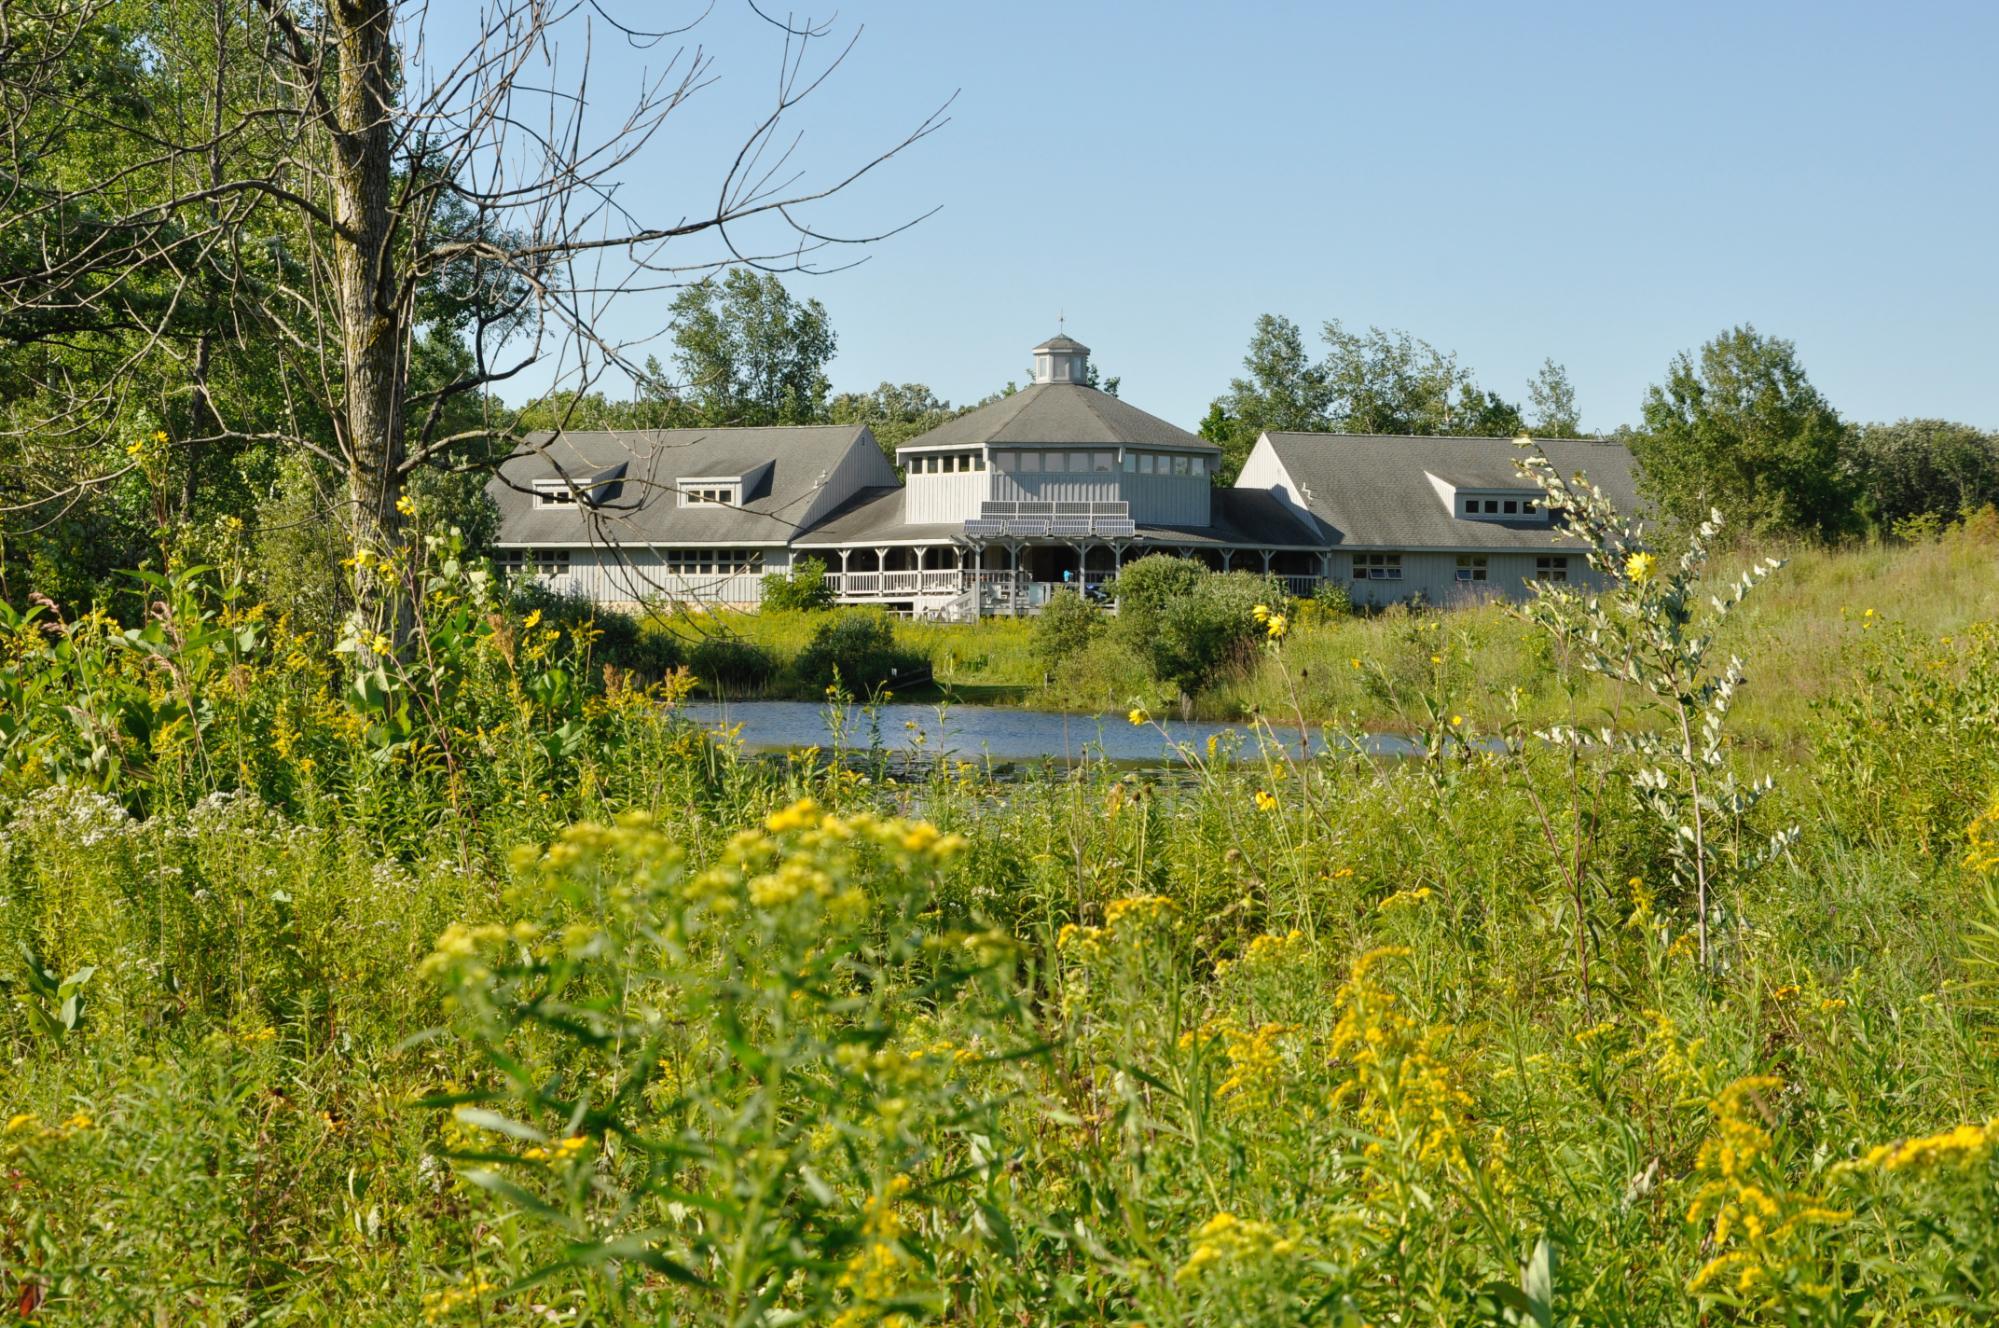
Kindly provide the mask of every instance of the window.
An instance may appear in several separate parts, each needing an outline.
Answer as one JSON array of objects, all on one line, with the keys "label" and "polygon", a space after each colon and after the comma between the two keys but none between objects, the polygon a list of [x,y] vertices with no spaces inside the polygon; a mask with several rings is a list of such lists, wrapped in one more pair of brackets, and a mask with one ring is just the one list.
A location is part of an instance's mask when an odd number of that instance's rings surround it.
[{"label": "window", "polygon": [[705,575],[737,575],[758,573],[762,570],[763,554],[761,550],[734,549],[670,549],[663,552],[664,570],[669,574],[682,576]]},{"label": "window", "polygon": [[1536,579],[1552,582],[1564,582],[1568,581],[1569,558],[1565,556],[1536,556]]},{"label": "window", "polygon": [[576,498],[576,491],[566,480],[537,481],[534,486],[534,508],[574,507]]},{"label": "window", "polygon": [[1191,458],[1184,455],[1175,455],[1172,459],[1172,473],[1177,476],[1184,476],[1190,474],[1191,468]]},{"label": "window", "polygon": [[737,501],[737,487],[732,485],[697,484],[681,489],[681,505],[717,504],[734,505]]},{"label": "window", "polygon": [[570,551],[565,549],[510,549],[500,551],[497,556],[499,569],[508,576],[537,575],[560,576],[569,573]]},{"label": "window", "polygon": [[1138,465],[1137,473],[1149,475],[1154,474],[1155,459],[1152,453],[1142,453],[1137,456]]},{"label": "window", "polygon": [[1121,455],[1121,469],[1126,474],[1136,473],[1137,467],[1137,454],[1127,451]]},{"label": "window", "polygon": [[1461,555],[1456,558],[1455,578],[1459,583],[1484,582],[1488,580],[1488,557],[1483,555]]},{"label": "window", "polygon": [[1009,451],[995,452],[995,459],[999,470],[1009,473],[1016,473],[1020,468],[1020,453]]},{"label": "window", "polygon": [[1518,514],[1518,504],[1516,500],[1506,500],[1503,505],[1503,510],[1505,514]]},{"label": "window", "polygon": [[1537,502],[1531,499],[1523,501],[1522,506],[1523,513],[1527,515],[1534,515],[1537,511]]},{"label": "window", "polygon": [[1479,503],[1477,499],[1468,498],[1464,500],[1463,511],[1465,515],[1476,515],[1479,510]]},{"label": "window", "polygon": [[1113,471],[1115,467],[1115,454],[1110,452],[1095,452],[1093,456],[1093,470],[1100,473]]},{"label": "window", "polygon": [[1488,514],[1497,514],[1499,511],[1499,501],[1495,499],[1486,499],[1484,502],[1484,512]]},{"label": "window", "polygon": [[1377,580],[1398,581],[1402,579],[1401,554],[1357,553],[1353,555],[1353,579],[1357,581]]}]

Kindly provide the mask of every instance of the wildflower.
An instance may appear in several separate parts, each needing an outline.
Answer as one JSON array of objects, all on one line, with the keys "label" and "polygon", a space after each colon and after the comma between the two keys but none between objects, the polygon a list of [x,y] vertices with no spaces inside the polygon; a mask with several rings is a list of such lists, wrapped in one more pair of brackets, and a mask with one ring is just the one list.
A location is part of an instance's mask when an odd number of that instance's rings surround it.
[{"label": "wildflower", "polygon": [[1999,1142],[1999,1117],[1982,1126],[1968,1123],[1931,1136],[1908,1139],[1875,1147],[1862,1158],[1861,1165],[1886,1171],[1943,1166],[1964,1166],[1983,1160]]},{"label": "wildflower", "polygon": [[16,1113],[7,1122],[3,1133],[12,1134],[27,1129],[36,1124],[38,1117],[32,1112]]},{"label": "wildflower", "polygon": [[523,630],[531,630],[538,626],[542,619],[542,610],[538,608],[527,615],[522,624]]},{"label": "wildflower", "polygon": [[1131,725],[1140,726],[1146,723],[1150,717],[1143,707],[1134,707],[1129,712],[1127,717]]},{"label": "wildflower", "polygon": [[1460,727],[1463,722],[1462,716],[1454,714],[1450,717],[1450,725],[1453,727]]},{"label": "wildflower", "polygon": [[1278,800],[1271,794],[1264,790],[1260,789],[1255,792],[1255,804],[1258,810],[1265,812],[1273,812],[1277,810],[1279,805]]},{"label": "wildflower", "polygon": [[1357,656],[1350,658],[1350,667],[1356,670],[1362,667],[1361,661]]},{"label": "wildflower", "polygon": [[570,1136],[555,1142],[552,1147],[536,1147],[528,1149],[522,1155],[525,1160],[543,1162],[551,1166],[557,1166],[572,1160],[581,1154],[587,1147],[590,1141],[586,1136]]},{"label": "wildflower", "polygon": [[1275,640],[1283,638],[1288,630],[1288,620],[1285,614],[1274,614],[1269,617],[1267,624],[1267,632],[1270,639]]},{"label": "wildflower", "polygon": [[1420,887],[1414,890],[1400,890],[1384,899],[1377,908],[1382,912],[1393,912],[1417,907],[1432,897],[1433,892],[1430,887]]},{"label": "wildflower", "polygon": [[1284,1237],[1269,1223],[1236,1217],[1226,1212],[1219,1212],[1196,1231],[1193,1248],[1175,1276],[1176,1283],[1187,1284],[1198,1280],[1212,1267],[1261,1255],[1288,1257],[1297,1253],[1299,1242],[1294,1238]]},{"label": "wildflower", "polygon": [[1253,607],[1252,614],[1255,621],[1260,624],[1268,621],[1272,616],[1270,608],[1266,604],[1258,603]]},{"label": "wildflower", "polygon": [[1433,653],[1430,657],[1430,662],[1434,665],[1440,665],[1444,662],[1441,655]]},{"label": "wildflower", "polygon": [[1642,585],[1651,580],[1656,571],[1657,560],[1654,554],[1646,552],[1635,552],[1626,559],[1624,571],[1628,580],[1637,585]]},{"label": "wildflower", "polygon": [[1780,986],[1773,991],[1773,1000],[1778,1003],[1782,1003],[1796,997],[1801,990],[1798,984],[1787,983]]}]

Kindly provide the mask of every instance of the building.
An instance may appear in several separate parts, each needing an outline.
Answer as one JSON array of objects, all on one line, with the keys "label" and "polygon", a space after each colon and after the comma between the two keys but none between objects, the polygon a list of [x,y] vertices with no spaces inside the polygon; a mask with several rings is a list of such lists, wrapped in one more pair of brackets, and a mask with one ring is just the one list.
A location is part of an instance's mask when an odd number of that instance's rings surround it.
[{"label": "building", "polygon": [[[1348,585],[1356,603],[1519,595],[1528,579],[1583,580],[1582,544],[1553,521],[1517,467],[1514,440],[1276,433],[1263,435],[1233,487],[1213,483],[1221,452],[1206,440],[1088,385],[1088,347],[1061,335],[1035,347],[1032,383],[897,447],[900,480],[865,426],[574,432],[540,436],[502,466],[488,488],[501,512],[497,549],[501,566],[599,602],[627,605],[666,600],[748,607],[759,600],[762,576],[810,555],[824,562],[836,600],[952,619],[1031,613],[1064,586],[1095,592],[1128,559],[1159,551],[1278,576],[1303,595],[1329,580]],[[1635,505],[1630,454],[1618,443],[1553,439],[1541,444],[1561,472],[1584,471],[1622,508]]]}]

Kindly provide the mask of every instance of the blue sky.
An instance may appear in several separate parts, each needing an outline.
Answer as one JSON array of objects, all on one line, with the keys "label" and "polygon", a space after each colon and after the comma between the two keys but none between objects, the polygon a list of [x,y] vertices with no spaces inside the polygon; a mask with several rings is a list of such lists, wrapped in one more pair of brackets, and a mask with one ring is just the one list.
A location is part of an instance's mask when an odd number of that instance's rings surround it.
[{"label": "blue sky", "polygon": [[[1190,427],[1236,372],[1257,313],[1405,329],[1459,355],[1487,385],[1516,400],[1544,356],[1567,365],[1589,428],[1628,422],[1672,355],[1741,320],[1795,341],[1812,379],[1849,419],[1936,415],[1999,427],[1999,45],[1999,4],[1120,4],[1091,0],[1001,5],[939,0],[843,0],[835,31],[865,30],[845,66],[795,115],[806,182],[822,182],[889,143],[955,91],[950,125],[815,214],[819,225],[867,230],[937,207],[922,225],[873,247],[859,268],[789,284],[826,303],[841,342],[831,373],[839,390],[919,380],[954,401],[972,400],[1023,374],[1029,347],[1055,330],[1058,310],[1132,402]],[[717,80],[683,108],[625,180],[620,201],[643,217],[681,216],[710,204],[722,161],[770,96],[781,38],[735,0],[723,0],[699,29]],[[665,50],[622,50],[599,31],[591,96],[609,115]],[[631,296],[616,315],[625,335],[662,325],[668,295]]]}]

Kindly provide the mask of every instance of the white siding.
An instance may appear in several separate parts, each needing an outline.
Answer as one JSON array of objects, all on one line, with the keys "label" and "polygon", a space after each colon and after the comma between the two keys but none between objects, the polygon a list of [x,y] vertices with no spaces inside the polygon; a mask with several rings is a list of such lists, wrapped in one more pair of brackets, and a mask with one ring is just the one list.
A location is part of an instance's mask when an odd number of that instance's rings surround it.
[{"label": "white siding", "polygon": [[957,523],[979,516],[981,503],[993,495],[993,473],[986,471],[908,475],[905,499],[905,520],[910,524]]},{"label": "white siding", "polygon": [[1119,472],[1059,473],[994,471],[991,497],[999,501],[1129,502],[1132,520],[1144,524],[1204,526],[1210,522],[1210,481],[1204,476],[1146,476]]},{"label": "white siding", "polygon": [[[664,571],[665,559],[661,551],[643,548],[618,549],[571,549],[567,572],[536,578],[550,589],[605,605],[631,607],[664,599],[723,605],[751,605],[761,600],[761,573],[689,575],[670,574]],[[763,549],[763,572],[788,570],[790,560],[788,549]]]},{"label": "white siding", "polygon": [[1268,490],[1310,531],[1319,529],[1295,483],[1266,437],[1259,437],[1235,483],[1235,488]]},{"label": "white siding", "polygon": [[[1458,553],[1402,552],[1402,579],[1398,581],[1352,581],[1353,555],[1344,551],[1333,554],[1332,576],[1347,585],[1356,605],[1383,605],[1409,599],[1420,593],[1432,605],[1446,606],[1493,598],[1524,599],[1528,594],[1526,582],[1537,576],[1537,553],[1499,552],[1468,555],[1487,558],[1487,580],[1483,582],[1460,582],[1456,579]],[[1568,559],[1568,580],[1574,584],[1595,584],[1600,580],[1589,569],[1582,551],[1572,550],[1551,555]]]},{"label": "white siding", "polygon": [[863,488],[897,485],[896,473],[869,431],[863,430],[830,473],[824,485],[802,512],[784,514],[796,522],[800,531],[805,531]]}]

